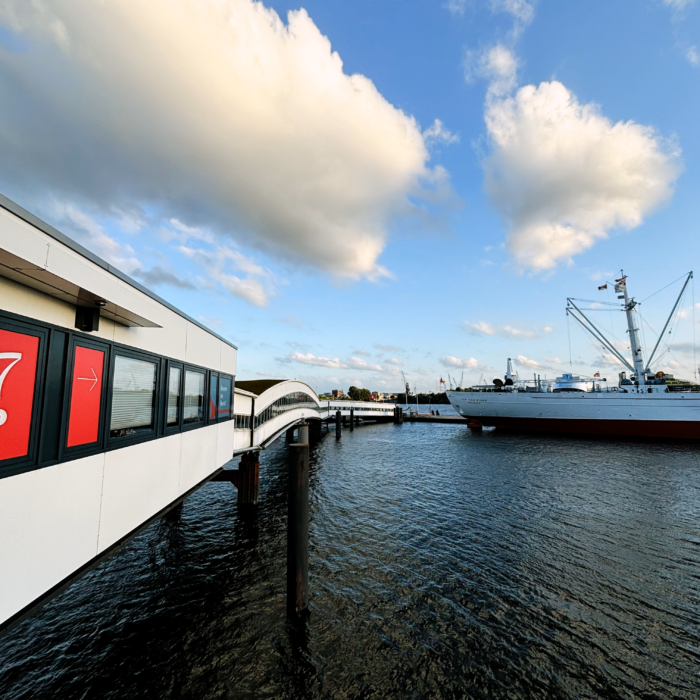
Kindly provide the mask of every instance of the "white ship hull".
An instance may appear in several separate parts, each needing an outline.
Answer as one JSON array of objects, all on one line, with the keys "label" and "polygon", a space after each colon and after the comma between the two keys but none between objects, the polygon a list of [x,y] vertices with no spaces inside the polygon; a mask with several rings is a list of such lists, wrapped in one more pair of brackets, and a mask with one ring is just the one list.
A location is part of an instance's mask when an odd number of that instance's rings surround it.
[{"label": "white ship hull", "polygon": [[469,426],[477,429],[484,426],[510,429],[610,435],[700,439],[700,393],[682,392],[665,393],[571,392],[556,393],[511,391],[461,392],[449,391],[447,396],[454,408],[467,419]]}]

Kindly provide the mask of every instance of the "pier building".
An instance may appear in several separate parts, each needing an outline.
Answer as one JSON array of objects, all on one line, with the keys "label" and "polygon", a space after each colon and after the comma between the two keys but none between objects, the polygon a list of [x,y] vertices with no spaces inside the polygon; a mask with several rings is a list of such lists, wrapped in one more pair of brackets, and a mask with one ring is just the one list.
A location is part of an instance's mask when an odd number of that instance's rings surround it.
[{"label": "pier building", "polygon": [[338,414],[371,420],[390,420],[395,405],[357,402],[321,402],[312,388],[294,379],[236,383],[237,347],[7,198],[0,196],[0,628],[21,620],[203,484],[215,478],[235,455],[244,455],[243,464],[257,466],[257,453],[301,421],[325,422]]}]

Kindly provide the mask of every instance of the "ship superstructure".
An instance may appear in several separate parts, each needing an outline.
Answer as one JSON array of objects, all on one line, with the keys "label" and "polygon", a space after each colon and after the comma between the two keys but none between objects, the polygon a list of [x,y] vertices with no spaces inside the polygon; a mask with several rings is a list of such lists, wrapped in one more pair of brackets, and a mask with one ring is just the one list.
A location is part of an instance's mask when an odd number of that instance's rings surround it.
[{"label": "ship superstructure", "polygon": [[675,379],[672,375],[651,371],[651,365],[693,273],[690,272],[646,364],[640,341],[635,299],[629,296],[625,274],[615,281],[615,290],[623,302],[622,309],[626,313],[631,358],[625,357],[619,349],[585,313],[574,298],[567,299],[567,312],[630,372],[620,371],[616,386],[598,374],[591,378],[565,373],[553,380],[543,380],[536,374],[532,380],[519,379],[509,358],[504,379],[496,378],[490,386],[477,386],[465,391],[448,391],[447,395],[454,408],[466,418],[470,428],[478,430],[486,426],[511,429],[613,435],[700,439],[700,385]]}]

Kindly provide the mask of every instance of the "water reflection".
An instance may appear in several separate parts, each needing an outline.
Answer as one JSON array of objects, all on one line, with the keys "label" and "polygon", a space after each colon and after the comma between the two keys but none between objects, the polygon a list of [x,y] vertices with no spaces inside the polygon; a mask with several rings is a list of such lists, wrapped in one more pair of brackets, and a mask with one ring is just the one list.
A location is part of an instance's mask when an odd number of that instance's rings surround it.
[{"label": "water reflection", "polygon": [[698,697],[700,554],[698,526],[700,449],[692,445],[485,433],[473,436],[463,426],[408,424],[360,427],[337,442],[332,434],[313,450],[311,468],[311,618],[294,626],[285,621],[286,449],[282,442],[262,455],[260,508],[239,513],[233,486],[223,482],[204,487],[42,611],[0,640],[0,696],[4,698],[373,698]]}]

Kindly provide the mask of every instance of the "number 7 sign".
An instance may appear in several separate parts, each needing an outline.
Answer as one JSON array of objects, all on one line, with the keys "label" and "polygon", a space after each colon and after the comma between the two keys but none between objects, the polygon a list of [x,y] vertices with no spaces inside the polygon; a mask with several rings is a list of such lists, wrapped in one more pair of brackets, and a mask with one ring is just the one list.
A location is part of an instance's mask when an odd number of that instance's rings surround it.
[{"label": "number 7 sign", "polygon": [[29,450],[29,443],[39,344],[37,337],[9,331],[0,330],[0,460],[26,456]]}]

